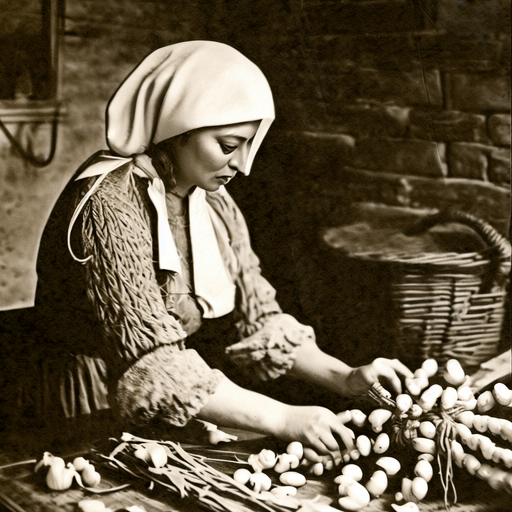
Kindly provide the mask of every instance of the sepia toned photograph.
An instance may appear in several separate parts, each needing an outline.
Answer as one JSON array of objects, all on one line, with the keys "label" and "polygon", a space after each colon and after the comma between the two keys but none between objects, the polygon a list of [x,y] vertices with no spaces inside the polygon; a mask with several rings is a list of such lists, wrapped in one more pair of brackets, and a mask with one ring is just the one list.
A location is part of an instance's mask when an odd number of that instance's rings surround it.
[{"label": "sepia toned photograph", "polygon": [[512,501],[512,367],[510,331],[511,205],[510,0],[0,0],[0,512],[340,512],[510,512]]}]

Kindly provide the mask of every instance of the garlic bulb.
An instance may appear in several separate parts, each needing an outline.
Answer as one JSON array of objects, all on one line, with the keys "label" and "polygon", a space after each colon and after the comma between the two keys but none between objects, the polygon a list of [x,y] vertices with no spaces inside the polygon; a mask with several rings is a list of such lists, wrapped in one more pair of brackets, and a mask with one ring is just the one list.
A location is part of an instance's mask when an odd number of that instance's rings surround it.
[{"label": "garlic bulb", "polygon": [[297,488],[293,486],[275,486],[277,487],[273,487],[270,491],[273,495],[279,498],[279,497],[283,497],[294,496],[297,494]]},{"label": "garlic bulb", "polygon": [[419,512],[419,509],[417,504],[413,502],[408,502],[403,505],[391,504],[392,508],[397,512]]},{"label": "garlic bulb", "polygon": [[233,479],[237,482],[243,485],[246,485],[249,481],[252,474],[248,469],[244,468],[238,468],[233,475]]},{"label": "garlic bulb", "polygon": [[282,473],[279,477],[280,482],[285,485],[290,485],[296,487],[300,487],[306,484],[307,481],[305,476],[300,473],[292,471],[287,471],[289,472]]},{"label": "garlic bulb", "polygon": [[421,367],[426,373],[428,378],[432,377],[437,373],[438,369],[438,364],[436,360],[432,358],[423,361]]},{"label": "garlic bulb", "polygon": [[509,406],[512,402],[512,392],[505,384],[501,383],[495,383],[493,390],[493,394],[497,402],[501,405],[505,406]]},{"label": "garlic bulb", "polygon": [[430,439],[434,439],[434,438],[436,434],[436,428],[434,424],[430,421],[427,420],[420,422],[419,429],[420,432],[423,437]]},{"label": "garlic bulb", "polygon": [[74,459],[72,463],[75,469],[80,472],[84,470],[87,465],[89,465],[89,462],[83,457],[79,456]]},{"label": "garlic bulb", "polygon": [[76,471],[72,463],[68,463],[67,466],[62,466],[59,462],[51,464],[46,477],[46,484],[50,489],[59,491],[66,490],[70,488],[72,484],[74,476],[76,475]]},{"label": "garlic bulb", "polygon": [[377,433],[382,432],[383,426],[391,417],[393,413],[389,410],[380,408],[372,411],[368,417],[368,420],[371,425],[373,431]]},{"label": "garlic bulb", "polygon": [[412,440],[413,448],[419,452],[423,453],[427,453],[433,455],[436,453],[436,444],[434,440],[425,438],[418,437]]},{"label": "garlic bulb", "polygon": [[464,382],[465,378],[465,372],[457,359],[451,359],[446,362],[445,366],[445,370],[443,374],[444,379],[450,384],[457,386],[459,386]]},{"label": "garlic bulb", "polygon": [[414,497],[418,502],[424,499],[428,491],[428,485],[426,481],[421,477],[417,476],[412,481],[411,487],[411,491]]},{"label": "garlic bulb", "polygon": [[390,445],[390,439],[388,434],[386,433],[382,433],[377,436],[373,449],[375,453],[380,454],[386,452]]},{"label": "garlic bulb", "polygon": [[[354,464],[348,464],[343,467],[341,471],[343,476],[344,475],[350,477],[356,481],[360,481],[362,479],[363,475],[362,469],[358,465]],[[341,483],[335,479],[334,482],[337,483]]]},{"label": "garlic bulb", "polygon": [[364,457],[368,456],[371,452],[372,446],[370,439],[365,435],[361,435],[356,438],[356,447],[360,454]]},{"label": "garlic bulb", "polygon": [[83,482],[87,487],[91,487],[93,488],[98,486],[101,480],[101,475],[97,472],[92,464],[88,464],[82,472],[81,477]]},{"label": "garlic bulb", "polygon": [[278,473],[283,473],[290,470],[298,467],[300,462],[296,455],[285,453],[278,456],[274,466],[274,470]]},{"label": "garlic bulb", "polygon": [[392,457],[381,457],[376,461],[376,465],[380,467],[385,471],[387,475],[392,476],[396,474],[400,471],[401,467],[400,462],[396,458]]},{"label": "garlic bulb", "polygon": [[270,478],[267,474],[260,472],[262,473],[254,473],[250,476],[249,483],[252,487],[255,492],[259,493],[263,491],[269,491],[271,487],[272,483]]},{"label": "garlic bulb", "polygon": [[399,411],[404,413],[408,411],[411,407],[413,403],[412,397],[408,394],[400,394],[396,397],[395,401],[397,408]]},{"label": "garlic bulb", "polygon": [[164,467],[167,463],[167,453],[164,447],[160,444],[155,442],[145,443],[144,446],[150,457],[151,462],[155,468],[159,468]]},{"label": "garlic bulb", "polygon": [[372,475],[369,481],[365,485],[366,488],[372,496],[377,497],[384,493],[388,485],[388,480],[387,476],[385,472],[381,470],[376,470]]},{"label": "garlic bulb", "polygon": [[[267,449],[262,449],[258,455],[260,461],[263,469],[269,469],[275,466],[277,461],[277,457],[274,451]],[[297,460],[297,466],[298,464],[298,459],[294,456]]]},{"label": "garlic bulb", "polygon": [[419,460],[416,464],[414,470],[415,475],[424,479],[428,483],[432,479],[433,475],[433,470],[432,466],[429,461],[423,460]]}]

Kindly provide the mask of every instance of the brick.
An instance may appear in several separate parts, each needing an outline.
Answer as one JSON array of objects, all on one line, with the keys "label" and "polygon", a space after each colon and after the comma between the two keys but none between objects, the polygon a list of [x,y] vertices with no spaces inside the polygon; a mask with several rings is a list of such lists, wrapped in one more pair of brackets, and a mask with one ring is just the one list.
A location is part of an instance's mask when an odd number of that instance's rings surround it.
[{"label": "brick", "polygon": [[492,140],[496,145],[503,146],[510,146],[511,142],[511,118],[510,114],[494,114],[489,117],[488,122],[488,129],[489,135]]},{"label": "brick", "polygon": [[393,105],[386,105],[366,104],[346,106],[344,105],[332,104],[326,107],[332,127],[336,127],[336,131],[350,134],[356,137],[389,138],[405,138],[409,121],[409,114],[410,108]]},{"label": "brick", "polygon": [[339,62],[345,59],[352,61],[363,67],[367,67],[392,71],[403,70],[409,70],[413,64],[417,64],[417,54],[415,49],[411,47],[409,33],[399,34],[394,33],[390,34],[345,34],[335,35],[325,35],[321,37],[309,38],[307,42],[307,49],[306,58],[313,59],[317,62]]},{"label": "brick", "polygon": [[410,132],[413,137],[429,140],[435,140],[445,142],[453,142],[457,141],[486,143],[490,140],[487,135],[486,118],[484,115],[473,114],[457,111],[438,110],[428,109],[412,109],[410,116]]},{"label": "brick", "polygon": [[319,4],[305,5],[302,11],[309,34],[314,35],[349,33],[358,33],[399,32],[419,30],[430,26],[427,14],[418,10],[414,10],[409,2],[403,1],[342,2],[337,1],[331,2],[324,1]]},{"label": "brick", "polygon": [[441,177],[446,174],[445,153],[445,145],[427,141],[401,140],[363,139],[357,142],[355,150],[354,166],[365,169],[389,173],[424,176]]},{"label": "brick", "polygon": [[462,39],[451,33],[437,31],[433,33],[424,33],[414,37],[413,44],[415,48],[416,57],[421,56],[422,64],[426,69],[437,68],[446,71],[458,72],[470,69],[474,71],[486,71],[499,70],[502,66],[501,60],[503,42],[493,39],[486,39],[481,36],[470,39]]},{"label": "brick", "polygon": [[419,67],[415,70],[407,72],[390,72],[368,69],[364,69],[358,70],[358,97],[366,99],[371,99],[381,101],[392,101],[396,102],[400,105],[418,105],[443,106],[443,95],[440,75],[438,70],[432,70],[423,72]]},{"label": "brick", "polygon": [[381,70],[394,71],[409,71],[417,67],[418,57],[417,50],[411,43],[410,37],[408,33],[399,34],[394,33],[390,34],[368,34],[353,36],[352,40],[353,54],[353,58],[363,67],[368,67]]},{"label": "brick", "polygon": [[488,173],[488,154],[491,147],[479,144],[463,143],[454,143],[449,146],[448,159],[449,169],[451,177],[479,180],[487,181]]},{"label": "brick", "polygon": [[451,33],[461,38],[477,38],[485,34],[491,35],[497,32],[510,32],[510,2],[507,0],[474,0],[470,2],[466,0],[438,0],[437,20],[438,26]]},{"label": "brick", "polygon": [[494,148],[489,155],[489,170],[488,172],[490,181],[500,184],[510,184],[510,176],[511,164],[510,151],[504,148]]},{"label": "brick", "polygon": [[499,111],[510,112],[510,77],[506,75],[502,75],[491,73],[486,73],[478,74],[474,74],[451,74],[449,77],[448,96],[447,101],[451,108],[456,110],[479,111]]}]

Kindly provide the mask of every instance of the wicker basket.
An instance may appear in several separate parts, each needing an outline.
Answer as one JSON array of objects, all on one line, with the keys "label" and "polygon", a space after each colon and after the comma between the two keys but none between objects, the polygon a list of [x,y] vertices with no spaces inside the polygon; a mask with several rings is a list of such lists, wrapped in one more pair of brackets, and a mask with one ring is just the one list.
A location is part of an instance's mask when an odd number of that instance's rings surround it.
[{"label": "wicker basket", "polygon": [[487,249],[469,253],[424,253],[420,255],[400,254],[366,253],[351,254],[352,258],[375,262],[386,266],[385,271],[391,274],[392,295],[396,313],[394,329],[394,355],[414,369],[419,367],[425,358],[435,358],[441,365],[451,358],[457,358],[467,371],[473,371],[484,361],[496,355],[501,336],[510,268],[510,243],[491,226],[483,221],[469,214],[456,211],[446,211],[425,218],[413,225],[405,234],[409,236],[422,233],[441,223],[455,222],[464,224],[476,232],[486,245]]}]

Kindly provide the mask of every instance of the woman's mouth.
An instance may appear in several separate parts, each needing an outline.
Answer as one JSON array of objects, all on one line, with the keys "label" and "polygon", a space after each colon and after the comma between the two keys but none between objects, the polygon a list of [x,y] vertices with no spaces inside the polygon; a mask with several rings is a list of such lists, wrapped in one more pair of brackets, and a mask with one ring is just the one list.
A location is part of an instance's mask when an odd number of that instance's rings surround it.
[{"label": "woman's mouth", "polygon": [[234,177],[232,176],[221,176],[219,177],[216,178],[224,183],[227,183]]}]

